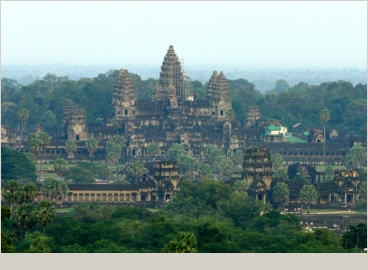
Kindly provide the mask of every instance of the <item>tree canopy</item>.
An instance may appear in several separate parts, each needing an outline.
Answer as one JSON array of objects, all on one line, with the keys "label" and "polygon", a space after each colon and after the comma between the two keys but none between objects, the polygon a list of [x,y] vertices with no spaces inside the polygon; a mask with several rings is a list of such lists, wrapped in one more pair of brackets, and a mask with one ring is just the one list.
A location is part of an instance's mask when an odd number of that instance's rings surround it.
[{"label": "tree canopy", "polygon": [[3,183],[5,183],[9,180],[13,179],[23,183],[28,182],[35,182],[37,178],[35,166],[30,161],[25,155],[15,150],[10,149],[6,147],[2,146],[1,149],[1,178]]}]

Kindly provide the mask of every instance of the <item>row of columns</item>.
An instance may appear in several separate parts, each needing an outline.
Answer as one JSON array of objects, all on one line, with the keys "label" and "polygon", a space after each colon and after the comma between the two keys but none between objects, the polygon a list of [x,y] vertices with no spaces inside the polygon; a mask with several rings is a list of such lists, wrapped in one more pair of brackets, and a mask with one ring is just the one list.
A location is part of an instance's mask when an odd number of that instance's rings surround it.
[{"label": "row of columns", "polygon": [[112,192],[114,193],[99,192],[95,192],[75,191],[77,192],[72,192],[67,195],[65,199],[69,202],[81,202],[96,201],[117,202],[140,202],[141,200],[139,193],[136,192],[128,193]]}]

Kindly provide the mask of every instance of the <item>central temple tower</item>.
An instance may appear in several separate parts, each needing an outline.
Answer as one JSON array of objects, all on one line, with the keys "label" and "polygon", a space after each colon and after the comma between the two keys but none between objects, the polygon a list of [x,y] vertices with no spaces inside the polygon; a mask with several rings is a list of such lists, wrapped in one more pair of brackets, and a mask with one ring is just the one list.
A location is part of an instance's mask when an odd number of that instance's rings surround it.
[{"label": "central temple tower", "polygon": [[184,77],[182,69],[181,64],[176,54],[172,45],[170,45],[162,63],[160,75],[159,82],[155,95],[153,97],[153,101],[162,101],[169,102],[170,107],[177,107],[177,104],[180,103],[186,99],[186,93],[184,83]]}]

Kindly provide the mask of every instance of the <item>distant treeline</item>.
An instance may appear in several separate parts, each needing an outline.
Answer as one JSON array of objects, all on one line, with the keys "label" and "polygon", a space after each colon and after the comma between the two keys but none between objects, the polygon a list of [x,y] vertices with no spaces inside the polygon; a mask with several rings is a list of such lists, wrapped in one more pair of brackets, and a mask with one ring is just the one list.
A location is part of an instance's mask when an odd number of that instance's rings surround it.
[{"label": "distant treeline", "polygon": [[[255,85],[244,79],[228,80],[231,91],[232,103],[236,119],[243,123],[246,119],[249,106],[259,106],[263,119],[279,119],[283,125],[290,127],[298,122],[307,127],[322,127],[320,116],[321,110],[326,108],[330,111],[331,117],[327,124],[327,128],[341,129],[352,135],[358,135],[365,136],[367,116],[366,84],[354,84],[344,81],[325,82],[318,85],[309,85],[303,82],[291,87],[285,80],[279,80],[276,84],[274,90],[263,94],[255,89]],[[63,114],[63,107],[72,104],[76,104],[85,110],[87,124],[95,124],[102,123],[112,116],[112,101],[113,87],[118,75],[118,70],[99,75],[94,78],[84,78],[77,80],[71,80],[67,77],[60,77],[50,74],[28,85],[21,85],[15,80],[3,77],[1,81],[2,95],[2,124],[14,130],[19,129],[21,122],[17,115],[21,108],[26,108],[29,112],[29,116],[25,122],[25,131],[30,133],[37,125],[52,136],[61,133]],[[158,84],[158,79],[142,80],[140,76],[131,73],[138,99],[150,99]],[[194,80],[190,82],[189,91],[199,99],[206,99],[207,84]]]}]

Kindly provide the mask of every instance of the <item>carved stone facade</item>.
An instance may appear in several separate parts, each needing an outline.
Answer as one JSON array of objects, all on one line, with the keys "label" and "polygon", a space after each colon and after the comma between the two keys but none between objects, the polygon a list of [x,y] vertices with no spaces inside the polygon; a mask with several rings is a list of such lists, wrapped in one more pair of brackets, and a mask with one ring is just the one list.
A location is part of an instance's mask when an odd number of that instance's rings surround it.
[{"label": "carved stone facade", "polygon": [[[178,168],[176,164],[172,162],[164,161],[166,162],[158,162],[154,163],[153,168],[151,172],[136,183],[123,185],[119,184],[69,184],[69,193],[61,197],[59,203],[67,203],[90,202],[97,201],[109,203],[130,204],[140,205],[145,204],[153,205],[164,204],[170,201],[179,188],[179,177]],[[40,200],[44,199],[42,195],[36,199]]]},{"label": "carved stone facade", "polygon": [[[336,170],[334,179],[331,181],[321,183],[320,181],[316,181],[312,182],[318,194],[318,197],[316,202],[320,205],[326,205],[344,207],[351,207],[356,201],[360,199],[359,190],[361,183],[359,179],[359,172],[356,170],[345,170]],[[299,195],[300,191],[304,184],[304,181],[289,181],[287,182],[290,192],[290,203],[295,204],[295,203],[300,204]],[[276,184],[279,180],[274,180],[272,185]],[[308,174],[307,172],[304,173]]]},{"label": "carved stone facade", "polygon": [[251,195],[256,197],[256,198],[265,202],[269,200],[270,193],[272,180],[272,170],[271,155],[267,147],[261,147],[257,148],[253,146],[252,148],[246,149],[245,152],[243,164],[244,174],[244,178],[248,184],[248,191]]},{"label": "carved stone facade", "polygon": [[87,134],[87,127],[85,119],[85,114],[84,110],[79,108],[75,106],[68,106],[64,107],[64,131],[66,134],[66,140],[86,141],[88,137]]},{"label": "carved stone facade", "polygon": [[135,108],[136,104],[135,93],[133,83],[127,70],[121,69],[119,73],[118,78],[114,86],[113,97],[112,106],[113,104],[113,118],[116,120],[120,120],[134,116],[136,110]]},{"label": "carved stone facade", "polygon": [[112,123],[121,130],[126,142],[124,159],[128,159],[145,155],[147,147],[152,143],[157,143],[164,152],[173,143],[181,143],[193,156],[202,156],[202,146],[210,143],[222,148],[230,155],[234,149],[239,149],[245,147],[245,137],[243,128],[238,121],[234,120],[229,116],[232,109],[230,97],[230,88],[223,72],[214,71],[209,83],[206,100],[197,100],[192,96],[188,98],[186,80],[180,63],[172,45],[170,46],[162,63],[158,87],[150,100],[137,100],[134,86],[127,70],[121,70],[115,85],[112,104],[113,108],[113,116]]}]

